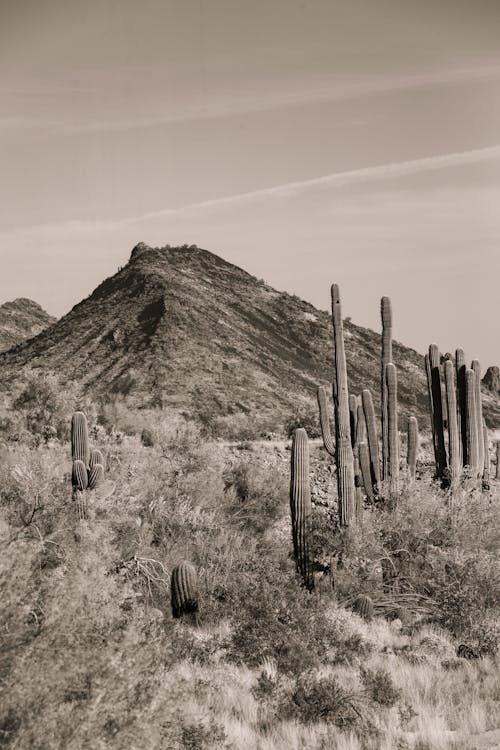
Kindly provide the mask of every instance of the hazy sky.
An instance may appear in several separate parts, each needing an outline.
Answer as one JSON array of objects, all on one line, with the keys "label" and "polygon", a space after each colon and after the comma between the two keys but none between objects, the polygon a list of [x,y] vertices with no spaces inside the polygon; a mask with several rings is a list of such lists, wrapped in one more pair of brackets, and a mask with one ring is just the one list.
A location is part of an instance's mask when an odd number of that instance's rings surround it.
[{"label": "hazy sky", "polygon": [[126,262],[133,246],[141,240],[153,245],[195,243],[219,254],[279,288],[293,292],[326,310],[332,281],[341,285],[344,314],[379,331],[379,298],[388,294],[393,300],[395,337],[423,352],[433,340],[445,351],[461,346],[484,365],[500,364],[499,302],[500,256],[500,1],[494,0],[79,0],[0,0],[0,302],[23,295],[37,300],[51,313],[61,315]]}]

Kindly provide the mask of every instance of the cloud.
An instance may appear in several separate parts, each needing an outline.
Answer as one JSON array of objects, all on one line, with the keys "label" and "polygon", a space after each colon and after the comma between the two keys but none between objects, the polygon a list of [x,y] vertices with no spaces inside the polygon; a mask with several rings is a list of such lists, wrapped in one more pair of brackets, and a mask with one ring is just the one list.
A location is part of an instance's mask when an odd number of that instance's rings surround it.
[{"label": "cloud", "polygon": [[[120,118],[85,120],[70,113],[55,119],[52,115],[44,116],[0,117],[0,130],[44,130],[50,133],[93,133],[128,130],[155,127],[181,122],[213,119],[288,108],[317,103],[324,103],[393,92],[493,79],[500,77],[500,67],[496,65],[482,67],[432,71],[399,76],[387,75],[361,76],[343,79],[335,78],[333,82],[326,79],[322,86],[312,87],[308,84],[305,88],[291,91],[277,90],[264,91],[253,97],[249,96],[213,98],[201,107],[195,102],[186,102],[182,110]],[[98,89],[74,88],[70,93],[98,95]],[[146,102],[144,106],[138,108],[143,111],[151,108],[151,102]],[[51,93],[58,94],[62,89],[56,88]],[[141,99],[141,91],[137,90],[137,98]],[[36,93],[48,93],[38,89]]]}]

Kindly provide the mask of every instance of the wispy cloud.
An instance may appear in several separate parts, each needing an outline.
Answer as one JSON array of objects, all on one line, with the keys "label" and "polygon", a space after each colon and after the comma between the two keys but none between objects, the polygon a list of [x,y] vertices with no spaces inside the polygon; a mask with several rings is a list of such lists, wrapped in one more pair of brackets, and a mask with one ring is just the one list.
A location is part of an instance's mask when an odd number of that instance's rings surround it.
[{"label": "wispy cloud", "polygon": [[301,181],[294,181],[246,192],[192,203],[177,207],[171,207],[134,216],[105,220],[71,220],[63,222],[16,228],[8,232],[0,233],[0,237],[10,237],[22,234],[43,233],[67,234],[84,232],[107,231],[122,227],[130,226],[161,218],[191,216],[201,212],[232,206],[243,205],[257,201],[295,197],[314,189],[339,188],[349,185],[381,181],[460,166],[492,161],[500,158],[500,144],[484,148],[443,154],[400,162],[389,163],[358,169],[333,173]]},{"label": "wispy cloud", "polygon": [[[318,104],[393,92],[451,85],[499,78],[500,66],[492,65],[483,67],[423,72],[410,75],[380,75],[327,79],[320,85],[312,86],[308,82],[301,88],[289,91],[277,90],[262,91],[254,97],[232,95],[208,100],[202,105],[187,102],[178,111],[154,112],[150,102],[138,109],[151,111],[146,115],[118,118],[92,119],[90,113],[77,117],[69,112],[58,117],[39,115],[8,116],[0,118],[0,129],[35,130],[57,133],[94,133],[149,128],[181,122],[214,119],[312,104]],[[99,89],[74,88],[72,94],[88,94],[99,98]],[[17,92],[22,93],[47,93],[36,89],[36,92]],[[60,93],[60,89],[55,89],[52,94]],[[137,95],[140,100],[141,94],[138,90]]]}]

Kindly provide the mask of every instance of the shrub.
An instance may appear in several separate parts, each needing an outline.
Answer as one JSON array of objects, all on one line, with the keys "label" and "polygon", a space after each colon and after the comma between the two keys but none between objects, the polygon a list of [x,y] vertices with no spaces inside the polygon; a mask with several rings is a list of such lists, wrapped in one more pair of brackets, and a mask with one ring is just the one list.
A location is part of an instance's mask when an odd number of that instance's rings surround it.
[{"label": "shrub", "polygon": [[358,693],[349,692],[341,686],[334,676],[318,677],[311,672],[306,672],[297,679],[288,704],[284,706],[283,711],[284,716],[296,718],[305,723],[314,723],[321,721],[334,724],[340,727],[350,727],[362,718],[362,696]]},{"label": "shrub", "polygon": [[394,684],[390,675],[387,671],[381,668],[373,670],[366,668],[361,668],[360,672],[363,683],[373,701],[381,705],[389,708],[395,705],[400,698],[401,692]]}]

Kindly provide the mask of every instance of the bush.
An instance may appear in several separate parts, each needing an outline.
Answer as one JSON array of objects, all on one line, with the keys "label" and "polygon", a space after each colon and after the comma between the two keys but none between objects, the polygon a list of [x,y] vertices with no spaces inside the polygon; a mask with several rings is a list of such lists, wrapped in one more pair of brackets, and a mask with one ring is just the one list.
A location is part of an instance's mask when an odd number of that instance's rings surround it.
[{"label": "bush", "polygon": [[299,428],[305,428],[309,438],[313,439],[321,437],[321,431],[319,421],[318,409],[308,404],[301,407],[287,419],[284,425],[284,430],[287,437],[291,438],[295,430]]},{"label": "bush", "polygon": [[303,674],[297,679],[288,704],[284,708],[283,712],[285,716],[293,717],[305,723],[314,723],[321,721],[334,724],[340,727],[350,727],[362,718],[362,696],[358,693],[353,693],[345,690],[333,676],[323,677],[317,677],[311,671]]},{"label": "bush", "polygon": [[367,668],[363,668],[360,670],[363,683],[373,701],[381,705],[389,708],[395,705],[400,698],[401,692],[394,684],[389,673],[383,669],[371,670]]}]

